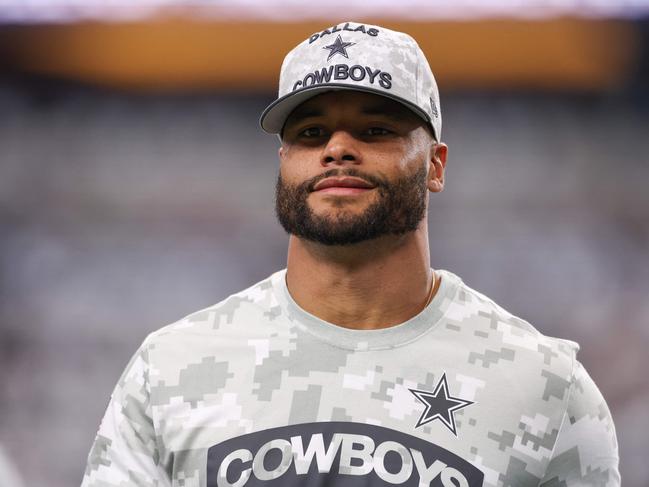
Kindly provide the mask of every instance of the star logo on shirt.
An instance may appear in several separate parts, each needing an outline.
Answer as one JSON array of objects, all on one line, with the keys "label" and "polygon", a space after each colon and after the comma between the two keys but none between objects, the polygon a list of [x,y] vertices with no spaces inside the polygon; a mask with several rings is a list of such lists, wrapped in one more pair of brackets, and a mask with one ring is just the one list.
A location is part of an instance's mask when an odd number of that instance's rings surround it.
[{"label": "star logo on shirt", "polygon": [[425,406],[425,410],[417,422],[416,428],[424,425],[436,420],[439,420],[457,437],[456,425],[454,416],[454,412],[474,403],[474,402],[451,396],[449,391],[445,373],[444,373],[435,388],[433,392],[424,391],[413,389],[409,389],[412,394]]},{"label": "star logo on shirt", "polygon": [[327,60],[328,62],[335,54],[340,54],[346,58],[349,58],[346,49],[347,48],[355,44],[351,42],[344,42],[339,34],[334,42],[334,43],[327,46],[323,47],[323,49],[329,49],[330,51]]}]

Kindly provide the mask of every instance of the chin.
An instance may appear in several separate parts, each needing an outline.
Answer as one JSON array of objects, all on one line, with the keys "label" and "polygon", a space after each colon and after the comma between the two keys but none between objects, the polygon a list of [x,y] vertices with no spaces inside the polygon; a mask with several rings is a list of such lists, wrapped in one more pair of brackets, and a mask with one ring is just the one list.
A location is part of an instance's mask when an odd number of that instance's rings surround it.
[{"label": "chin", "polygon": [[323,197],[318,199],[318,201],[309,205],[315,214],[320,214],[327,211],[342,209],[348,209],[357,208],[359,212],[364,210],[373,202],[366,198],[360,199],[358,195],[350,196],[328,195],[323,195]]},{"label": "chin", "polygon": [[333,204],[323,208],[312,208],[313,213],[316,217],[325,218],[332,220],[348,219],[363,214],[366,209],[366,205],[355,207],[355,208],[343,203],[339,204]]}]

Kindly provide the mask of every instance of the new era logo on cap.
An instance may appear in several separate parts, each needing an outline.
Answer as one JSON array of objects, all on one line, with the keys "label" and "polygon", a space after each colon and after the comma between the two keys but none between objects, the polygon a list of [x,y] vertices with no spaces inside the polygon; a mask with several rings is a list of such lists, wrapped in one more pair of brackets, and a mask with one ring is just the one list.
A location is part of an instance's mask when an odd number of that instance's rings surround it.
[{"label": "new era logo on cap", "polygon": [[413,38],[408,35],[381,27],[353,22],[346,22],[314,34],[294,48],[285,58],[281,69],[278,99],[271,103],[262,114],[260,124],[266,132],[280,134],[287,117],[298,105],[323,92],[335,90],[355,90],[369,92],[388,97],[405,105],[429,123],[438,141],[441,135],[441,115],[439,109],[439,93],[433,74],[423,53]]}]

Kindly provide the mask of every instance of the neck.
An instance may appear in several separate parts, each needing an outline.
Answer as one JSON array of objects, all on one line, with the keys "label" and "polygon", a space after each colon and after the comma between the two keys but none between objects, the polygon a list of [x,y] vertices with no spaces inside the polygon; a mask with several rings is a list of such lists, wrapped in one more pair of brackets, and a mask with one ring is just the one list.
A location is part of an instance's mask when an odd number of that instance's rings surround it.
[{"label": "neck", "polygon": [[402,236],[388,236],[348,246],[327,246],[290,236],[287,269],[287,283],[290,294],[301,308],[323,320],[346,328],[365,329],[383,328],[403,323],[417,314],[424,308],[431,295],[433,276],[430,266],[427,229],[424,222],[416,231]]}]

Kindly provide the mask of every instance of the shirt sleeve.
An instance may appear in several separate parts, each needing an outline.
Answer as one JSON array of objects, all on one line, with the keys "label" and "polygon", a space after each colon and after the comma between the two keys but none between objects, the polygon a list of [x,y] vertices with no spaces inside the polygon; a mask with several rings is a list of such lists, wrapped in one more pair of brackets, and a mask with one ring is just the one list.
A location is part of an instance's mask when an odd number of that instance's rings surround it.
[{"label": "shirt sleeve", "polygon": [[619,487],[620,483],[618,447],[614,424],[608,407],[601,393],[587,372],[579,362],[575,361],[570,397],[550,462],[540,486],[545,487],[563,486],[568,487]]},{"label": "shirt sleeve", "polygon": [[166,487],[171,485],[168,476],[159,465],[159,451],[151,413],[148,354],[145,343],[131,359],[114,390],[90,453],[81,487]]}]

